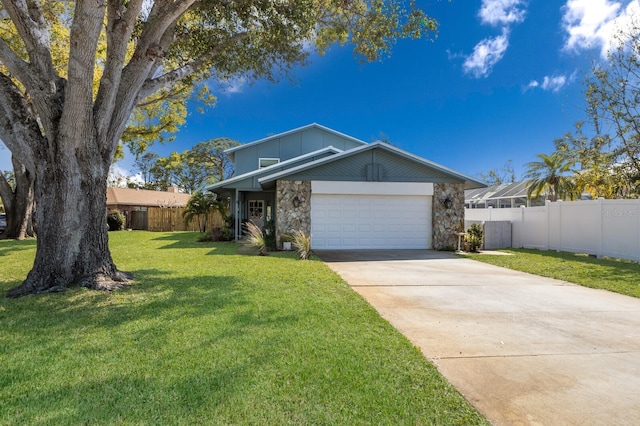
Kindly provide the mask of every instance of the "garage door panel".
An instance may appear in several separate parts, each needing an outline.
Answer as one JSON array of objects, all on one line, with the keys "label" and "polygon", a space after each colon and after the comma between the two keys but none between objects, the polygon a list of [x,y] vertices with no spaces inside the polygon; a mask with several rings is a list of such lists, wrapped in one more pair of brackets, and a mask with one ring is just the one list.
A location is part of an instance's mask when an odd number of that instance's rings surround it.
[{"label": "garage door panel", "polygon": [[312,237],[312,247],[318,249],[325,248],[329,249],[388,248],[416,248],[425,249],[431,247],[431,210],[432,196],[398,196],[313,194],[311,199]]},{"label": "garage door panel", "polygon": [[357,210],[347,210],[342,212],[342,217],[345,219],[357,219],[358,215],[358,214]]}]

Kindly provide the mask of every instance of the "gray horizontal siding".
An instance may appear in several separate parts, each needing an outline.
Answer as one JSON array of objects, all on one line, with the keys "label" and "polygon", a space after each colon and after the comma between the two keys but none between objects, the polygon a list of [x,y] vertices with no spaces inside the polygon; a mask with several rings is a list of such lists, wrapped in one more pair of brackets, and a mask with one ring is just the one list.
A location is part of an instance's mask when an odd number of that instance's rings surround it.
[{"label": "gray horizontal siding", "polygon": [[455,178],[444,172],[408,159],[396,154],[379,149],[373,149],[304,171],[286,177],[287,180],[316,180],[339,181],[365,181],[369,180],[387,182],[423,182],[446,183],[464,183],[463,181]]},{"label": "gray horizontal siding", "polygon": [[271,139],[235,152],[235,166],[237,174],[242,174],[257,170],[259,158],[279,158],[282,162],[326,147],[333,146],[341,150],[346,150],[360,146],[356,142],[318,128],[310,128],[298,132],[286,135],[282,137]]},{"label": "gray horizontal siding", "polygon": [[261,190],[262,188],[258,181],[262,177],[282,171],[286,169],[298,166],[336,154],[326,152],[309,157],[302,160],[289,163],[286,167],[278,167],[276,166],[272,167],[267,171],[262,172],[230,184],[228,188],[236,188],[244,191],[249,190]]}]

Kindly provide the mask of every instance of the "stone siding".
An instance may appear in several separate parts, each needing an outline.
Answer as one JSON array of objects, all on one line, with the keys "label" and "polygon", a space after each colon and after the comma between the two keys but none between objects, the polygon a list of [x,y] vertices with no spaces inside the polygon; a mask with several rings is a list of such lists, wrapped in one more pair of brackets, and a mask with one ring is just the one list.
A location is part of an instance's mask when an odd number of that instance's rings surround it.
[{"label": "stone siding", "polygon": [[[276,194],[276,242],[278,248],[282,248],[281,239],[282,234],[300,230],[310,235],[311,230],[311,182],[307,181],[298,181],[278,180]],[[298,200],[298,207],[294,207],[294,201],[297,196]]]},{"label": "stone siding", "polygon": [[[457,232],[464,232],[464,184],[438,183],[434,183],[433,208],[433,236],[432,243],[433,249],[438,250],[457,249],[458,237],[454,234]],[[451,201],[451,206],[449,209],[444,205],[447,198]]]}]

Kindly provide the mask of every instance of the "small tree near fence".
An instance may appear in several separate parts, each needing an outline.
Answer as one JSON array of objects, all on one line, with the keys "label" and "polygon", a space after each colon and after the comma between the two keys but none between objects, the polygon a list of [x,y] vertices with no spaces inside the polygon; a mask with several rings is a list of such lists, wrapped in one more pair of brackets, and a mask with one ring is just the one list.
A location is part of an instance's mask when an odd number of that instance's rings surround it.
[{"label": "small tree near fence", "polygon": [[198,230],[203,233],[207,231],[207,218],[210,212],[215,211],[219,211],[224,219],[226,215],[226,207],[224,201],[217,200],[215,195],[210,193],[196,192],[189,200],[186,205],[183,214],[185,223],[190,223],[195,218],[198,222]]}]

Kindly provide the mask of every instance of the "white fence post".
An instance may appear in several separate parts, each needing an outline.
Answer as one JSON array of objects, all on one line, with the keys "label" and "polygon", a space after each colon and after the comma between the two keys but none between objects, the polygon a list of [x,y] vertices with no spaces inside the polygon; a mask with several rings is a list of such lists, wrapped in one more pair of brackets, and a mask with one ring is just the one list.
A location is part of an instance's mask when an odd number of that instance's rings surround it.
[{"label": "white fence post", "polygon": [[524,244],[523,243],[523,239],[524,239],[523,235],[526,224],[525,223],[525,208],[526,208],[523,204],[520,208],[520,213],[521,220],[518,231],[518,243],[517,248],[523,248]]},{"label": "white fence post", "polygon": [[640,263],[640,196],[638,199],[638,214],[636,222],[638,230],[637,239],[638,244],[638,248],[636,254],[636,261]]},{"label": "white fence post", "polygon": [[604,232],[603,230],[604,222],[603,218],[604,214],[604,198],[599,196],[598,201],[599,210],[598,227],[598,246],[596,255],[599,260],[603,257],[603,248]]},{"label": "white fence post", "polygon": [[547,201],[546,199],[545,204],[546,219],[547,235],[545,249],[549,250],[550,245],[551,231],[551,218],[550,220],[551,212],[551,203],[548,199]]},{"label": "white fence post", "polygon": [[558,252],[563,251],[563,236],[562,215],[563,205],[562,200],[557,200],[556,202],[558,209],[558,246],[557,250]]}]

